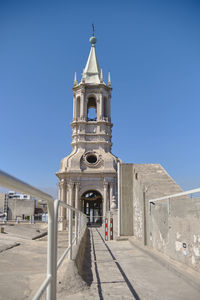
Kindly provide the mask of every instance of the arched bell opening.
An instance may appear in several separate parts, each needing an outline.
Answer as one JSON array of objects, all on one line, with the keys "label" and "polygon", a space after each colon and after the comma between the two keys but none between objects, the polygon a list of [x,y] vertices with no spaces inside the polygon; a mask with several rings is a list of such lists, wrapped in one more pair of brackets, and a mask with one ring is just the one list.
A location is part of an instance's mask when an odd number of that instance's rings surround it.
[{"label": "arched bell opening", "polygon": [[96,121],[97,119],[97,106],[95,97],[90,97],[88,98],[87,107],[87,120],[90,121]]},{"label": "arched bell opening", "polygon": [[103,205],[102,202],[102,196],[98,191],[92,190],[88,190],[90,191],[86,191],[81,197],[82,203],[82,210],[87,216],[87,220],[88,218],[87,224],[90,226],[101,226],[102,224]]},{"label": "arched bell opening", "polygon": [[77,119],[80,119],[80,97],[77,97],[77,104],[76,111],[77,117],[76,115]]}]

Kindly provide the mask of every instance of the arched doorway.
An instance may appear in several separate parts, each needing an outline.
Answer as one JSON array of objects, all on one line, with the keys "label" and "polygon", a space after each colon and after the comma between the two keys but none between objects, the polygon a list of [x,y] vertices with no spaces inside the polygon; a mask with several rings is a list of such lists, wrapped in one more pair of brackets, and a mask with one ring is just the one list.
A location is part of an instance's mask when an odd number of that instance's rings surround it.
[{"label": "arched doorway", "polygon": [[88,221],[88,225],[99,226],[102,224],[102,212],[103,214],[102,207],[102,197],[100,193],[94,190],[88,190],[90,191],[86,191],[81,197],[83,208],[84,213],[87,215]]}]

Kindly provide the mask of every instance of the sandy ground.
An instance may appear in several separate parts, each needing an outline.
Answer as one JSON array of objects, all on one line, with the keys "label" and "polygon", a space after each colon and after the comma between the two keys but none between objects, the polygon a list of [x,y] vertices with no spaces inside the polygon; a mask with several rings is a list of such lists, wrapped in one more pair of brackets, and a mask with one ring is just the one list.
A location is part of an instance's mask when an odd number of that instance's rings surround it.
[{"label": "sandy ground", "polygon": [[[47,231],[47,224],[38,223],[40,224],[13,224],[15,226],[3,225],[5,232],[4,234],[0,234],[0,299],[16,300],[31,299],[33,295],[45,278],[46,272],[47,236],[39,239],[33,240],[31,239]],[[62,253],[63,253],[67,246],[67,232],[60,232],[58,239],[58,259]]]}]

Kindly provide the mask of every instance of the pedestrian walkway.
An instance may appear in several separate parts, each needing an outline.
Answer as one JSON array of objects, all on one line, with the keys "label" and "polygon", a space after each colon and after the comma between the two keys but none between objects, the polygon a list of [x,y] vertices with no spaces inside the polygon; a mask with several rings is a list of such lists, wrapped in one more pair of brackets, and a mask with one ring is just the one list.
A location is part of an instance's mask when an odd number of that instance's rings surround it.
[{"label": "pedestrian walkway", "polygon": [[166,300],[170,299],[185,300],[200,300],[200,292],[198,291],[181,278],[161,265],[142,251],[135,247],[127,241],[111,241],[105,242],[102,230],[101,228],[89,228],[90,238],[90,257],[83,275],[91,286],[89,288],[77,294],[68,296],[64,299],[77,300],[82,299],[89,300],[99,299],[101,300],[116,299],[157,300]]}]

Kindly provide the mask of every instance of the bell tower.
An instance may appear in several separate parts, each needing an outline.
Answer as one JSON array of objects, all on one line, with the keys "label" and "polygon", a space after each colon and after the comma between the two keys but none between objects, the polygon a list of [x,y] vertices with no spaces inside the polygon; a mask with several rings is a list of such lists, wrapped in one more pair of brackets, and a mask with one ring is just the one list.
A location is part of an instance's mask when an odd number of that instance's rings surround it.
[{"label": "bell tower", "polygon": [[[70,155],[61,160],[60,171],[56,174],[60,181],[59,185],[60,199],[70,205],[82,210],[88,215],[88,219],[90,223],[102,223],[102,216],[105,216],[108,211],[117,207],[117,162],[120,160],[111,153],[112,144],[111,140],[112,136],[111,109],[111,94],[112,90],[110,76],[109,72],[107,85],[103,80],[103,73],[99,66],[95,47],[96,39],[93,35],[90,39],[91,47],[88,59],[79,84],[75,73],[73,91],[73,119],[71,124],[72,130],[72,151]],[[61,212],[61,216],[63,221],[67,218],[65,208]]]}]

